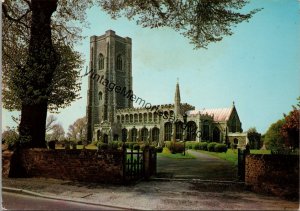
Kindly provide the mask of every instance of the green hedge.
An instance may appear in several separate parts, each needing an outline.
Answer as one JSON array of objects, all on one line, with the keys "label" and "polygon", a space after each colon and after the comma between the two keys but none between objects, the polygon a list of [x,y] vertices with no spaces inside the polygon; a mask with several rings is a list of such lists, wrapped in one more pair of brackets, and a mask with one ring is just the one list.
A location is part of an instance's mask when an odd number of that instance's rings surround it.
[{"label": "green hedge", "polygon": [[199,149],[202,150],[208,151],[206,150],[208,150],[207,145],[208,147],[208,143],[206,142],[200,142],[199,145]]},{"label": "green hedge", "polygon": [[214,151],[217,152],[227,152],[227,148],[226,144],[216,144],[214,147]]},{"label": "green hedge", "polygon": [[208,143],[207,147],[208,151],[214,152],[216,150],[214,148],[217,143],[215,142],[210,142],[212,143]]},{"label": "green hedge", "polygon": [[207,151],[207,142],[190,141],[189,141],[187,141],[186,144],[186,148],[189,149],[199,150],[203,150]]},{"label": "green hedge", "polygon": [[99,142],[97,144],[97,148],[100,150],[107,150],[108,148],[108,144],[107,143]]},{"label": "green hedge", "polygon": [[97,144],[97,148],[101,150],[113,150],[121,148],[123,143],[120,141],[111,141],[113,142],[109,142],[107,145],[107,143],[99,142]]},{"label": "green hedge", "polygon": [[193,141],[187,141],[186,144],[186,148],[189,149],[194,149],[195,144],[199,142]]}]

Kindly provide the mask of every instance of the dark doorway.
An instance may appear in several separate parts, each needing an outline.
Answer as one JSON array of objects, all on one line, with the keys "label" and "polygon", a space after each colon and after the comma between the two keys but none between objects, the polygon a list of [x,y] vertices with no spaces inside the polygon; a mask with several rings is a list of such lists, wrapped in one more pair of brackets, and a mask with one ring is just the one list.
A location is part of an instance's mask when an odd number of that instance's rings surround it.
[{"label": "dark doorway", "polygon": [[213,131],[213,141],[216,142],[220,142],[220,129],[217,127],[215,127]]},{"label": "dark doorway", "polygon": [[103,141],[104,143],[108,143],[108,136],[109,135],[105,134],[103,136]]}]

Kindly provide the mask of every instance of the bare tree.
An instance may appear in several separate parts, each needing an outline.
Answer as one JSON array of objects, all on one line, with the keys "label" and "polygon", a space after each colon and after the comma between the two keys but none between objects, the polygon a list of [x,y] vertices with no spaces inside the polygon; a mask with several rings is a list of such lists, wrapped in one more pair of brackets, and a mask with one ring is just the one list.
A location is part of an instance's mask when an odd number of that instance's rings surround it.
[{"label": "bare tree", "polygon": [[61,124],[59,123],[55,124],[52,127],[51,132],[53,133],[48,134],[49,140],[56,140],[61,141],[65,138],[64,134],[65,136],[65,132]]},{"label": "bare tree", "polygon": [[85,139],[86,135],[86,126],[87,122],[86,121],[86,117],[84,117],[76,120],[73,124],[69,126],[69,131],[67,135],[71,140],[76,141],[83,141]]},{"label": "bare tree", "polygon": [[53,116],[55,115],[50,115],[47,117],[46,126],[46,133],[54,129],[52,128],[54,127],[57,120],[57,117]]}]

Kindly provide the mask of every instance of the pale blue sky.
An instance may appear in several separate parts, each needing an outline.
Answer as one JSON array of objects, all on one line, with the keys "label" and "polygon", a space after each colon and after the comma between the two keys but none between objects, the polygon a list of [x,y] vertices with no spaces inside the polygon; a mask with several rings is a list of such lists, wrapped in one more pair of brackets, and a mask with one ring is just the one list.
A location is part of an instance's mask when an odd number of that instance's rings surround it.
[{"label": "pale blue sky", "polygon": [[[114,30],[118,35],[131,37],[133,45],[133,89],[136,95],[153,104],[173,103],[176,81],[179,77],[182,102],[190,103],[199,109],[204,108],[230,107],[234,100],[245,132],[250,127],[255,126],[259,132],[264,133],[272,123],[281,118],[283,113],[288,113],[296,102],[296,98],[299,96],[300,38],[300,10],[299,1],[293,0],[252,0],[245,10],[256,8],[264,8],[247,23],[238,24],[232,36],[226,37],[221,42],[210,44],[207,49],[193,50],[193,47],[186,38],[170,29],[163,28],[159,29],[146,29],[136,25],[134,21],[129,21],[125,19],[111,20],[109,16],[102,12],[99,8],[95,7],[88,11],[88,21],[91,27],[84,30],[84,35],[88,37],[82,41],[82,45],[75,48],[85,55],[86,62],[89,58],[89,36],[96,35],[101,35],[108,29]],[[70,107],[63,109],[57,117],[67,131],[69,125],[78,118],[84,116],[86,111],[87,77],[82,79],[81,99],[73,103]],[[13,125],[10,116],[13,114],[3,110],[3,126]],[[82,73],[86,72],[84,67]]]}]

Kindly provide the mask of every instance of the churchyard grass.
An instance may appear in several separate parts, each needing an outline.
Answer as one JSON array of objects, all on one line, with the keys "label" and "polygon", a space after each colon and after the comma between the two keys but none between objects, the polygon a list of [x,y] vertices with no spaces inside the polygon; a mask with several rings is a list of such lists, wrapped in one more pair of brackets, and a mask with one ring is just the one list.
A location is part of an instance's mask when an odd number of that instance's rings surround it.
[{"label": "churchyard grass", "polygon": [[[229,161],[231,163],[236,166],[238,165],[238,150],[236,149],[228,149],[226,153],[222,152],[212,152],[200,150],[196,150],[196,151],[210,155]],[[270,150],[250,150],[250,153],[253,154],[269,154],[271,153]]]}]

